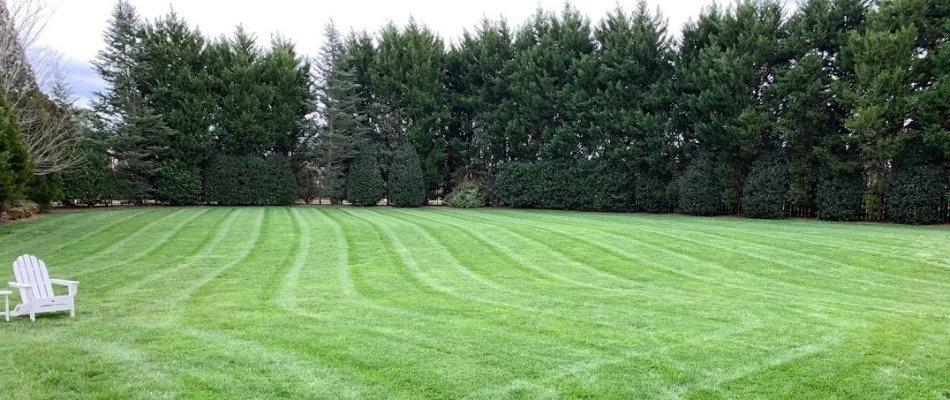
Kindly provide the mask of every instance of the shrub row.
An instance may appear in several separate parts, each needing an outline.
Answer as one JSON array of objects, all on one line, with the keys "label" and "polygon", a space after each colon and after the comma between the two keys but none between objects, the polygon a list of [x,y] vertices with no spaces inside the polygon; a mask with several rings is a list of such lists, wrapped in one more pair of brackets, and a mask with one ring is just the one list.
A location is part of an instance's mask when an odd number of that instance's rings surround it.
[{"label": "shrub row", "polygon": [[511,163],[501,169],[495,182],[498,199],[502,205],[520,208],[540,208],[587,211],[633,211],[636,190],[632,173],[628,167],[621,163],[594,161],[566,161],[561,162]]},{"label": "shrub row", "polygon": [[[205,172],[204,196],[206,201],[222,205],[290,205],[295,203],[297,195],[297,182],[291,165],[287,157],[275,156],[265,158],[242,156],[218,156]],[[192,171],[180,170],[173,173],[175,177],[168,180],[175,182],[174,193],[184,193],[190,197],[194,177]],[[174,192],[170,189],[168,193]]]},{"label": "shrub row", "polygon": [[[707,153],[699,152],[673,186],[660,176],[633,172],[623,164],[597,161],[511,163],[501,168],[493,187],[500,205],[522,208],[537,208],[591,211],[643,211],[652,212],[675,211],[695,215],[715,215],[721,211],[722,195],[713,157]],[[909,224],[930,224],[946,221],[947,177],[943,169],[930,165],[911,164],[899,165],[891,172],[891,182],[887,189],[887,217],[894,222]],[[766,149],[760,153],[745,181],[741,201],[743,215],[752,218],[786,218],[789,185],[788,164],[781,149]],[[860,169],[849,170],[827,170],[821,173],[817,185],[815,202],[817,218],[825,220],[850,221],[865,218],[865,203],[866,181]],[[460,186],[447,200],[447,206],[466,207],[459,199],[471,196],[472,187]],[[673,198],[677,207],[669,207]]]}]

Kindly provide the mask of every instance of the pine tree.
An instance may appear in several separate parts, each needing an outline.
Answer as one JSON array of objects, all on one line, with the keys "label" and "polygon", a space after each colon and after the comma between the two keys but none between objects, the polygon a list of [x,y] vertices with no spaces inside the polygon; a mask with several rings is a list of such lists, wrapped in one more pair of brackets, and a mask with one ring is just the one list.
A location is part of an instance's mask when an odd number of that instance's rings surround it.
[{"label": "pine tree", "polygon": [[321,198],[329,198],[333,204],[339,203],[345,196],[347,170],[358,150],[366,141],[367,119],[360,107],[359,86],[351,69],[351,63],[342,38],[331,21],[326,25],[325,32],[326,40],[322,49],[316,66],[318,79],[316,98],[322,121],[311,144],[309,162],[307,168],[309,179],[315,183],[317,196]]},{"label": "pine tree", "polygon": [[399,147],[395,153],[389,179],[388,190],[389,194],[387,198],[390,204],[396,207],[419,207],[426,201],[426,195],[424,181],[418,155],[412,145],[407,143]]},{"label": "pine tree", "polygon": [[168,128],[160,115],[150,108],[138,87],[138,83],[142,76],[141,58],[143,33],[140,20],[134,8],[126,0],[120,0],[115,7],[105,35],[106,47],[99,54],[93,64],[97,72],[106,84],[106,91],[97,94],[93,107],[98,118],[99,129],[104,130],[112,157],[117,161],[116,171],[120,196],[126,200],[139,201],[152,198],[156,179],[162,163],[169,159],[169,141],[173,134]]},{"label": "pine tree", "polygon": [[386,191],[385,182],[381,176],[378,162],[372,147],[367,146],[362,149],[348,172],[347,189],[347,198],[349,202],[355,205],[366,206],[375,206],[384,198]]}]

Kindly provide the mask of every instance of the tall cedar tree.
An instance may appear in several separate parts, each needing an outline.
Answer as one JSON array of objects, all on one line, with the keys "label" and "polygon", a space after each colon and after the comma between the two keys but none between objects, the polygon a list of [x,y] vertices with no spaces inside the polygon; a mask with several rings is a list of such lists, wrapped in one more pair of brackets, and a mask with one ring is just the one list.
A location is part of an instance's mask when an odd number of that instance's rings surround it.
[{"label": "tall cedar tree", "polygon": [[787,45],[793,59],[776,72],[775,80],[765,93],[774,117],[774,133],[784,141],[788,157],[790,182],[789,201],[794,207],[815,208],[816,187],[823,170],[854,170],[859,167],[857,144],[845,130],[843,121],[849,111],[835,91],[842,83],[853,81],[854,74],[842,52],[850,33],[864,25],[867,6],[865,0],[807,0],[788,20],[789,34]]},{"label": "tall cedar tree", "polygon": [[213,141],[210,129],[215,99],[212,89],[212,78],[207,67],[209,61],[204,37],[199,30],[190,28],[187,23],[173,11],[165,16],[145,26],[137,62],[139,67],[135,84],[146,100],[147,105],[160,116],[171,131],[168,145],[171,158],[192,167],[204,167],[213,155]]},{"label": "tall cedar tree", "polygon": [[239,27],[231,40],[221,40],[211,45],[209,50],[218,100],[215,109],[213,124],[218,150],[226,154],[264,157],[269,154],[291,155],[299,146],[305,132],[306,118],[313,108],[309,70],[309,63],[297,54],[293,44],[285,40],[278,38],[273,41],[269,50],[263,51],[257,46],[255,37]]},{"label": "tall cedar tree", "polygon": [[508,161],[532,161],[542,159],[567,159],[587,151],[580,146],[577,136],[567,125],[575,116],[567,106],[567,101],[573,101],[574,93],[569,85],[574,82],[581,58],[593,52],[594,48],[589,21],[570,5],[566,5],[560,16],[540,9],[517,33],[514,44],[515,56],[504,68],[504,78],[508,85],[509,95],[502,100],[500,107],[494,118],[505,124],[504,159]]},{"label": "tall cedar tree", "polygon": [[[383,103],[377,118],[387,118],[393,122],[393,111],[399,111],[402,117],[397,132],[385,132],[386,127],[378,126],[379,134],[389,137],[403,131],[407,140],[414,145],[420,156],[427,189],[432,193],[443,188],[449,177],[446,161],[446,143],[445,127],[449,120],[448,93],[445,87],[445,47],[442,40],[427,27],[411,21],[401,30],[391,24],[384,27],[380,35],[375,62],[376,73],[373,77],[374,96]],[[389,158],[389,152],[395,149],[394,145],[400,141],[381,147],[385,159]]]},{"label": "tall cedar tree", "polygon": [[[893,179],[890,175],[895,166],[909,164],[897,156],[902,153],[917,152],[908,145],[922,146],[926,154],[938,154],[945,149],[946,130],[949,123],[940,120],[940,114],[946,116],[949,100],[945,97],[939,100],[933,94],[942,92],[945,83],[936,77],[946,72],[934,68],[946,57],[947,39],[950,34],[950,7],[938,0],[891,0],[882,2],[869,15],[866,29],[862,32],[853,32],[849,39],[846,53],[854,64],[855,80],[843,93],[851,108],[851,115],[845,120],[846,127],[861,141],[861,157],[870,183],[869,192],[866,197],[866,208],[873,217],[881,218],[886,216],[885,197]],[[938,168],[934,182],[945,182],[945,166],[939,158],[931,162]]]},{"label": "tall cedar tree", "polygon": [[507,140],[505,134],[506,121],[499,115],[502,102],[509,96],[509,86],[503,70],[514,57],[513,34],[505,20],[493,21],[485,18],[473,33],[465,31],[459,44],[453,46],[447,57],[447,86],[452,98],[452,116],[449,126],[449,140],[448,169],[456,173],[455,180],[470,178],[482,178],[495,174],[500,164],[506,160],[505,152]]},{"label": "tall cedar tree", "polygon": [[423,205],[426,199],[425,185],[418,155],[411,144],[407,143],[398,148],[394,154],[392,167],[389,178],[387,198],[390,204],[396,207],[418,207]]},{"label": "tall cedar tree", "polygon": [[375,206],[383,199],[386,193],[386,186],[381,174],[379,165],[375,153],[375,149],[369,146],[365,146],[360,151],[355,161],[349,170],[347,181],[347,199],[351,204],[363,206]]},{"label": "tall cedar tree", "polygon": [[677,80],[678,89],[682,94],[678,109],[680,118],[679,127],[686,134],[688,142],[697,142],[714,152],[722,202],[730,207],[738,204],[745,177],[764,136],[772,129],[770,115],[763,94],[778,67],[788,61],[784,40],[787,35],[782,6],[776,1],[745,0],[736,4],[735,9],[726,10],[713,6],[704,11],[697,22],[688,24],[684,29]]}]

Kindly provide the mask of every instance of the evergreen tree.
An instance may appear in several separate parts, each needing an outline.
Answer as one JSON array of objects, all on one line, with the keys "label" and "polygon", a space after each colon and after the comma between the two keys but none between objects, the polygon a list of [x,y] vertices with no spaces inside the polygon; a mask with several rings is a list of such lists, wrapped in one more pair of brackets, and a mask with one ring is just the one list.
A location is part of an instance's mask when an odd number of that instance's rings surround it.
[{"label": "evergreen tree", "polygon": [[11,107],[4,96],[0,96],[0,208],[5,203],[20,198],[33,172],[29,154]]},{"label": "evergreen tree", "polygon": [[[402,31],[391,24],[382,29],[374,65],[376,73],[373,77],[373,95],[391,110],[397,110],[404,118],[400,131],[404,131],[408,141],[414,145],[420,156],[427,189],[432,192],[444,187],[450,173],[447,169],[445,150],[447,146],[445,127],[449,121],[448,93],[445,87],[445,47],[441,39],[428,28],[411,20]],[[387,118],[392,119],[391,115],[383,115],[376,118]],[[389,134],[377,127],[380,135]],[[383,150],[392,146],[381,146]]]},{"label": "evergreen tree", "polygon": [[187,23],[173,12],[146,25],[142,34],[141,49],[137,56],[136,86],[150,108],[161,117],[170,130],[168,147],[172,159],[190,166],[203,167],[213,154],[213,143],[210,131],[215,102],[211,76],[207,67],[209,61],[204,38],[199,30],[190,28]]},{"label": "evergreen tree", "polygon": [[317,196],[321,198],[329,198],[333,204],[339,203],[345,196],[347,170],[358,149],[364,144],[367,128],[367,119],[360,106],[359,87],[356,81],[342,38],[331,21],[326,27],[325,32],[326,40],[320,54],[317,66],[318,83],[316,96],[322,124],[318,127],[316,136],[312,142],[310,152],[310,162],[307,168],[309,179],[315,182]]},{"label": "evergreen tree", "polygon": [[393,163],[389,177],[388,194],[387,198],[390,204],[397,207],[418,207],[424,204],[426,197],[424,181],[419,158],[413,146],[407,143],[399,147],[393,156]]},{"label": "evergreen tree", "polygon": [[819,220],[852,221],[861,219],[864,215],[863,201],[866,188],[866,182],[860,168],[856,166],[834,168],[828,167],[821,173],[816,191],[816,215]]},{"label": "evergreen tree", "polygon": [[686,26],[683,32],[683,42],[677,75],[677,90],[682,93],[678,108],[678,128],[687,135],[687,141],[697,141],[715,154],[716,168],[723,203],[730,207],[738,204],[745,177],[762,140],[773,128],[764,93],[779,67],[786,64],[789,58],[785,43],[787,33],[782,6],[777,2],[747,0],[737,3],[734,10],[721,10],[716,5],[704,11],[697,22]]},{"label": "evergreen tree", "polygon": [[466,175],[482,176],[494,174],[501,162],[506,160],[507,139],[505,135],[507,122],[500,113],[500,107],[503,101],[509,97],[509,87],[503,72],[506,65],[512,61],[514,54],[512,33],[505,20],[493,21],[485,19],[474,33],[465,32],[459,44],[454,46],[447,57],[447,86],[452,100],[451,119],[449,127],[449,170],[454,171],[457,179],[464,179]]},{"label": "evergreen tree", "polygon": [[261,113],[264,118],[258,123],[263,125],[269,142],[268,150],[277,154],[288,156],[299,148],[304,134],[307,117],[314,109],[313,104],[312,84],[310,76],[310,62],[296,52],[294,44],[288,40],[277,38],[273,42],[269,51],[261,58],[262,91],[270,95],[265,97]]},{"label": "evergreen tree", "polygon": [[150,108],[138,87],[139,80],[142,76],[141,57],[143,32],[139,18],[134,8],[126,0],[120,0],[115,7],[105,35],[106,48],[101,51],[93,63],[94,67],[106,85],[106,91],[97,94],[94,104],[94,109],[98,118],[99,126],[105,133],[111,154],[116,161],[116,171],[120,196],[126,200],[139,201],[152,198],[157,174],[163,162],[167,161],[170,157],[168,144],[173,133],[166,125],[159,114]]},{"label": "evergreen tree", "polygon": [[788,165],[784,154],[781,149],[772,142],[767,142],[757,157],[745,182],[742,199],[742,211],[745,216],[755,218],[780,219],[785,217],[788,189]]},{"label": "evergreen tree", "polygon": [[[936,100],[931,94],[942,92],[943,81],[938,77],[946,72],[936,68],[946,56],[946,39],[950,34],[950,11],[943,2],[936,0],[890,0],[881,2],[868,16],[866,29],[850,36],[845,54],[854,67],[855,79],[842,92],[852,111],[844,123],[860,142],[861,160],[866,164],[866,173],[870,183],[866,203],[869,213],[878,218],[884,217],[888,188],[892,182],[891,172],[896,166],[909,164],[897,158],[910,143],[922,142],[930,153],[938,153],[947,147],[945,143],[947,122],[938,116],[947,114],[949,99]],[[943,165],[939,157],[931,161],[932,165]]]},{"label": "evergreen tree", "polygon": [[539,9],[533,17],[518,30],[514,43],[515,57],[505,66],[503,79],[507,82],[509,94],[502,102],[494,118],[505,124],[505,160],[530,161],[541,159],[562,159],[589,152],[578,141],[570,122],[579,117],[574,112],[578,107],[567,107],[568,103],[582,101],[586,97],[579,84],[573,85],[583,57],[592,53],[594,48],[589,21],[567,4],[560,16]]},{"label": "evergreen tree", "polygon": [[714,215],[718,213],[721,202],[720,191],[716,174],[716,163],[709,151],[700,151],[695,156],[691,163],[683,173],[679,180],[679,211],[686,214],[699,215]]},{"label": "evergreen tree", "polygon": [[72,205],[93,205],[118,199],[118,193],[115,173],[110,167],[107,156],[108,142],[102,131],[95,128],[95,116],[88,110],[78,110],[76,114],[78,131],[76,144],[73,149],[74,153],[73,157],[78,160],[78,164],[63,174],[63,198],[66,203]]},{"label": "evergreen tree", "polygon": [[945,196],[947,192],[947,176],[945,171],[938,161],[941,156],[940,151],[919,138],[907,143],[896,158],[892,176],[887,189],[887,214],[889,219],[895,222],[913,224],[929,224],[943,222],[946,216],[943,206],[947,205]]},{"label": "evergreen tree", "polygon": [[382,200],[386,192],[385,182],[381,175],[378,162],[372,147],[367,146],[360,151],[354,163],[350,168],[348,175],[347,188],[347,199],[351,204],[363,206],[375,206]]},{"label": "evergreen tree", "polygon": [[789,30],[788,47],[794,59],[777,72],[775,82],[765,92],[775,119],[775,133],[785,141],[788,156],[790,184],[789,201],[795,207],[810,207],[814,205],[815,190],[820,173],[828,162],[839,163],[854,157],[845,150],[855,147],[855,142],[846,147],[839,145],[850,138],[842,123],[848,111],[835,92],[835,87],[853,80],[853,74],[841,54],[850,34],[864,25],[867,5],[863,0],[808,0],[802,4],[788,22]]}]

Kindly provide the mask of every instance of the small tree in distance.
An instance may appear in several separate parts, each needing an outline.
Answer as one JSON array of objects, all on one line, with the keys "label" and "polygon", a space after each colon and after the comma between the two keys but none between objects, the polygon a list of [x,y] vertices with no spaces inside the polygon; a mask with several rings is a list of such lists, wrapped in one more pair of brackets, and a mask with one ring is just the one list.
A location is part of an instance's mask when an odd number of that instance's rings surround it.
[{"label": "small tree in distance", "polygon": [[717,214],[720,205],[721,193],[717,180],[715,168],[715,161],[709,151],[700,151],[680,178],[680,190],[679,205],[680,211],[686,214],[707,216]]},{"label": "small tree in distance", "polygon": [[411,143],[405,143],[396,150],[393,159],[389,182],[389,194],[388,199],[390,204],[397,207],[417,207],[422,206],[426,199],[425,184],[418,154]]},{"label": "small tree in distance", "polygon": [[351,167],[348,175],[347,190],[347,199],[351,204],[365,206],[376,206],[385,195],[385,183],[381,175],[377,159],[374,151],[370,147],[366,146],[360,152],[355,162]]}]

